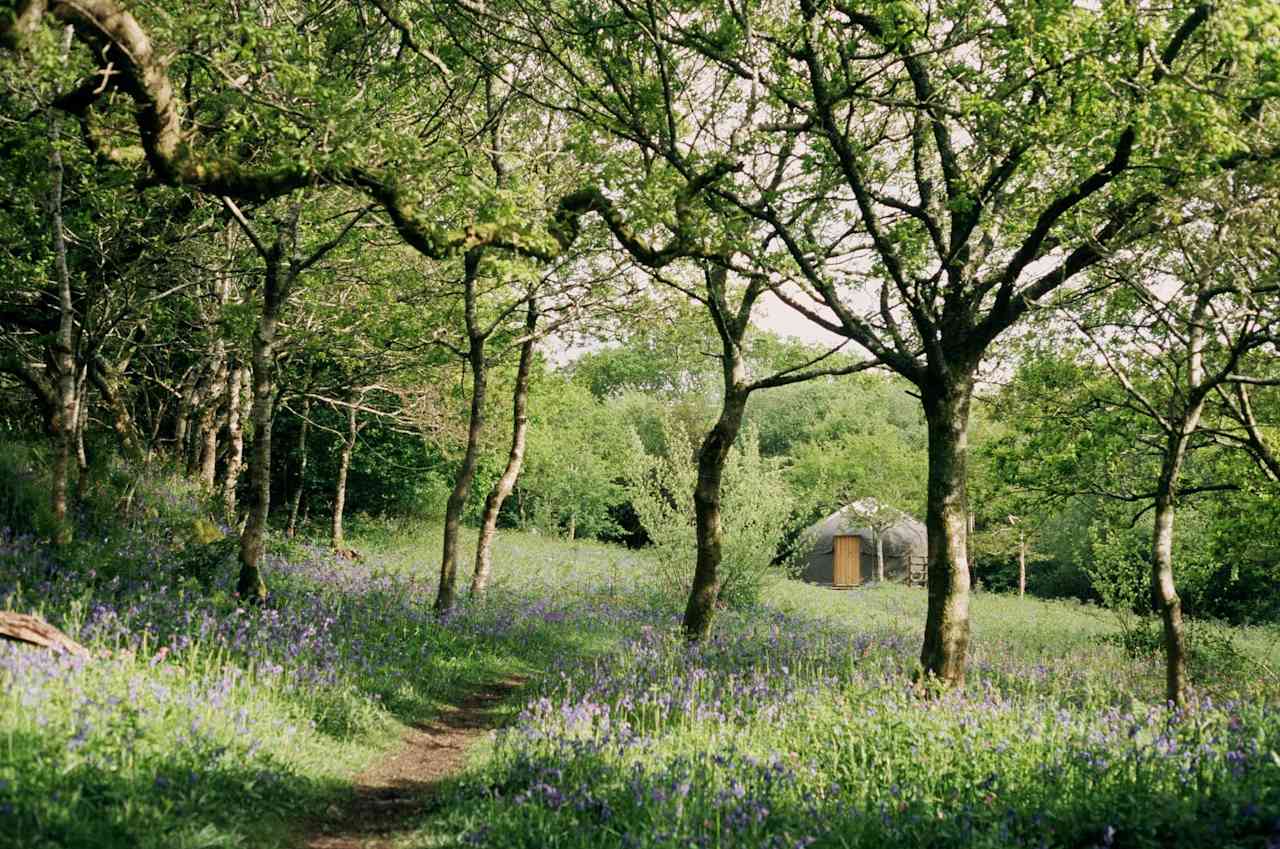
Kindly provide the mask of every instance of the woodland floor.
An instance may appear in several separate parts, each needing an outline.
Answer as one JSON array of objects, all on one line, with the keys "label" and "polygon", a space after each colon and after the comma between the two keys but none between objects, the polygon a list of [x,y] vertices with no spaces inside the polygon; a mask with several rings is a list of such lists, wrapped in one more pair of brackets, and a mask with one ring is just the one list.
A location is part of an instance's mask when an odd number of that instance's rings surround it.
[{"label": "woodland floor", "polygon": [[501,708],[525,682],[523,677],[511,676],[468,693],[429,722],[408,727],[400,745],[354,779],[351,797],[344,803],[331,805],[325,817],[305,828],[300,845],[306,849],[389,849],[431,802],[445,783],[464,768],[468,750],[486,734],[500,726],[505,716]]}]

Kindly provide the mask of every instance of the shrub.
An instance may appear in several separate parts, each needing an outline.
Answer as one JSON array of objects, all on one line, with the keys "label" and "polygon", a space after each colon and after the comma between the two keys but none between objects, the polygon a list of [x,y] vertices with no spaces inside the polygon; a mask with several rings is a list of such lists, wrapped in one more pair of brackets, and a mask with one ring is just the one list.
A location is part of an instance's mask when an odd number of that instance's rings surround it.
[{"label": "shrub", "polygon": [[24,443],[0,441],[0,528],[8,528],[10,534],[17,536],[32,535],[39,537],[50,537],[55,527],[49,493],[50,487],[43,461],[38,451]]},{"label": "shrub", "polygon": [[[730,452],[722,483],[722,526],[723,538],[719,601],[730,607],[742,609],[755,605],[768,582],[782,573],[771,565],[793,508],[790,490],[776,464],[760,455],[757,433],[749,428]],[[631,500],[641,523],[653,541],[656,558],[655,580],[660,595],[681,604],[690,591],[696,555],[693,495],[697,474],[693,450],[686,435],[675,429],[668,429],[665,437],[670,453],[665,457],[643,457],[631,471],[628,484]]]}]

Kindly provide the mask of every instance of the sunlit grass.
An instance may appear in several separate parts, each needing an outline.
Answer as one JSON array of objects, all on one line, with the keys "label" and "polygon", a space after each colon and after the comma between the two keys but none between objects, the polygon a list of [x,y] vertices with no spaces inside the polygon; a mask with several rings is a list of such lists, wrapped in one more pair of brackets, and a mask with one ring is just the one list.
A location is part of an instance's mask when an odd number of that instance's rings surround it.
[{"label": "sunlit grass", "polygon": [[786,581],[772,586],[761,609],[721,614],[711,643],[691,649],[679,638],[679,600],[660,597],[644,552],[509,532],[499,535],[493,586],[483,603],[469,602],[443,624],[431,617],[440,539],[436,528],[357,525],[353,544],[366,558],[354,564],[302,545],[280,548],[267,567],[275,599],[269,610],[244,609],[229,593],[230,571],[205,587],[182,574],[179,556],[151,537],[96,556],[104,571],[59,563],[31,544],[13,540],[0,551],[0,596],[16,609],[37,609],[92,647],[96,657],[85,662],[12,646],[0,649],[0,818],[6,846],[270,846],[290,842],[301,826],[346,792],[348,778],[395,742],[402,724],[426,718],[458,694],[518,672],[532,677],[514,726],[482,750],[474,766],[404,841],[406,845],[569,846],[1265,846],[1280,815],[1280,717],[1275,708],[1274,629],[1232,629],[1230,657],[1208,639],[1205,657],[1225,659],[1218,667],[1197,666],[1197,710],[1173,715],[1159,701],[1161,674],[1156,661],[1118,645],[1119,621],[1100,608],[979,593],[974,597],[971,671],[965,691],[924,698],[912,686],[926,598],[921,589],[886,585],[842,593]]}]

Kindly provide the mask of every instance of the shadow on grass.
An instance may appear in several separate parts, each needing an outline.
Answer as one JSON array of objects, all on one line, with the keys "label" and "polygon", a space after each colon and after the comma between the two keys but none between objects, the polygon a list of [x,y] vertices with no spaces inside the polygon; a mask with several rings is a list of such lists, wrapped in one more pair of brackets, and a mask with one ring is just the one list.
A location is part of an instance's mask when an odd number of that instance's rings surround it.
[{"label": "shadow on grass", "polygon": [[16,752],[35,756],[34,762],[10,762],[20,773],[0,791],[0,843],[7,847],[65,847],[69,849],[144,849],[281,845],[289,822],[299,811],[320,810],[344,792],[342,783],[304,778],[283,765],[261,759],[252,768],[223,759],[214,764],[166,762],[123,764],[91,759],[64,770],[42,769],[56,755],[38,735],[14,733],[4,742],[10,757]]},{"label": "shadow on grass", "polygon": [[[48,586],[50,619],[61,622],[88,597],[86,638],[93,646],[129,646],[141,656],[172,647],[174,653],[137,669],[144,686],[170,663],[190,664],[197,675],[222,676],[225,664],[258,671],[250,686],[316,722],[308,757],[330,751],[346,760],[361,743],[385,745],[388,715],[406,726],[408,736],[466,735],[502,723],[519,707],[509,701],[485,707],[467,700],[513,675],[533,675],[557,662],[584,662],[612,638],[608,618],[626,618],[578,595],[549,599],[492,592],[486,603],[468,607],[442,623],[432,614],[430,584],[314,558],[309,563],[278,563],[272,577],[276,600],[266,609],[242,609],[231,599],[226,578],[197,592],[172,569],[103,584],[90,573],[66,572]],[[237,764],[219,756],[202,760],[188,748],[158,741],[125,764],[86,757],[98,743],[91,737],[81,754],[63,749],[65,733],[46,740],[0,725],[0,847],[168,847],[273,846],[297,842],[299,825],[341,815],[365,796],[372,808],[420,810],[425,798],[437,799],[442,776],[425,778],[408,768],[378,790],[326,777],[312,762],[270,761],[267,752]]]}]

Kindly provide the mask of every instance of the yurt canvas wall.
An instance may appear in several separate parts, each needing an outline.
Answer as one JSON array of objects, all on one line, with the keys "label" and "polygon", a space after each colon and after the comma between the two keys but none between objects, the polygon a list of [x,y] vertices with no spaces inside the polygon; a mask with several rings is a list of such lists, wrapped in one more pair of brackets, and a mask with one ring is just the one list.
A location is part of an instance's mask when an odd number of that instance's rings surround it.
[{"label": "yurt canvas wall", "polygon": [[[804,581],[824,585],[856,585],[875,581],[877,575],[875,534],[860,516],[868,512],[866,502],[845,507],[811,526],[803,535],[810,547],[803,574]],[[927,556],[927,537],[924,524],[903,513],[896,522],[882,532],[886,580],[906,581],[910,578],[912,560],[921,561]],[[837,549],[847,553],[852,546],[842,538],[857,537],[858,567],[856,580],[846,584],[844,578],[837,582]]]}]

